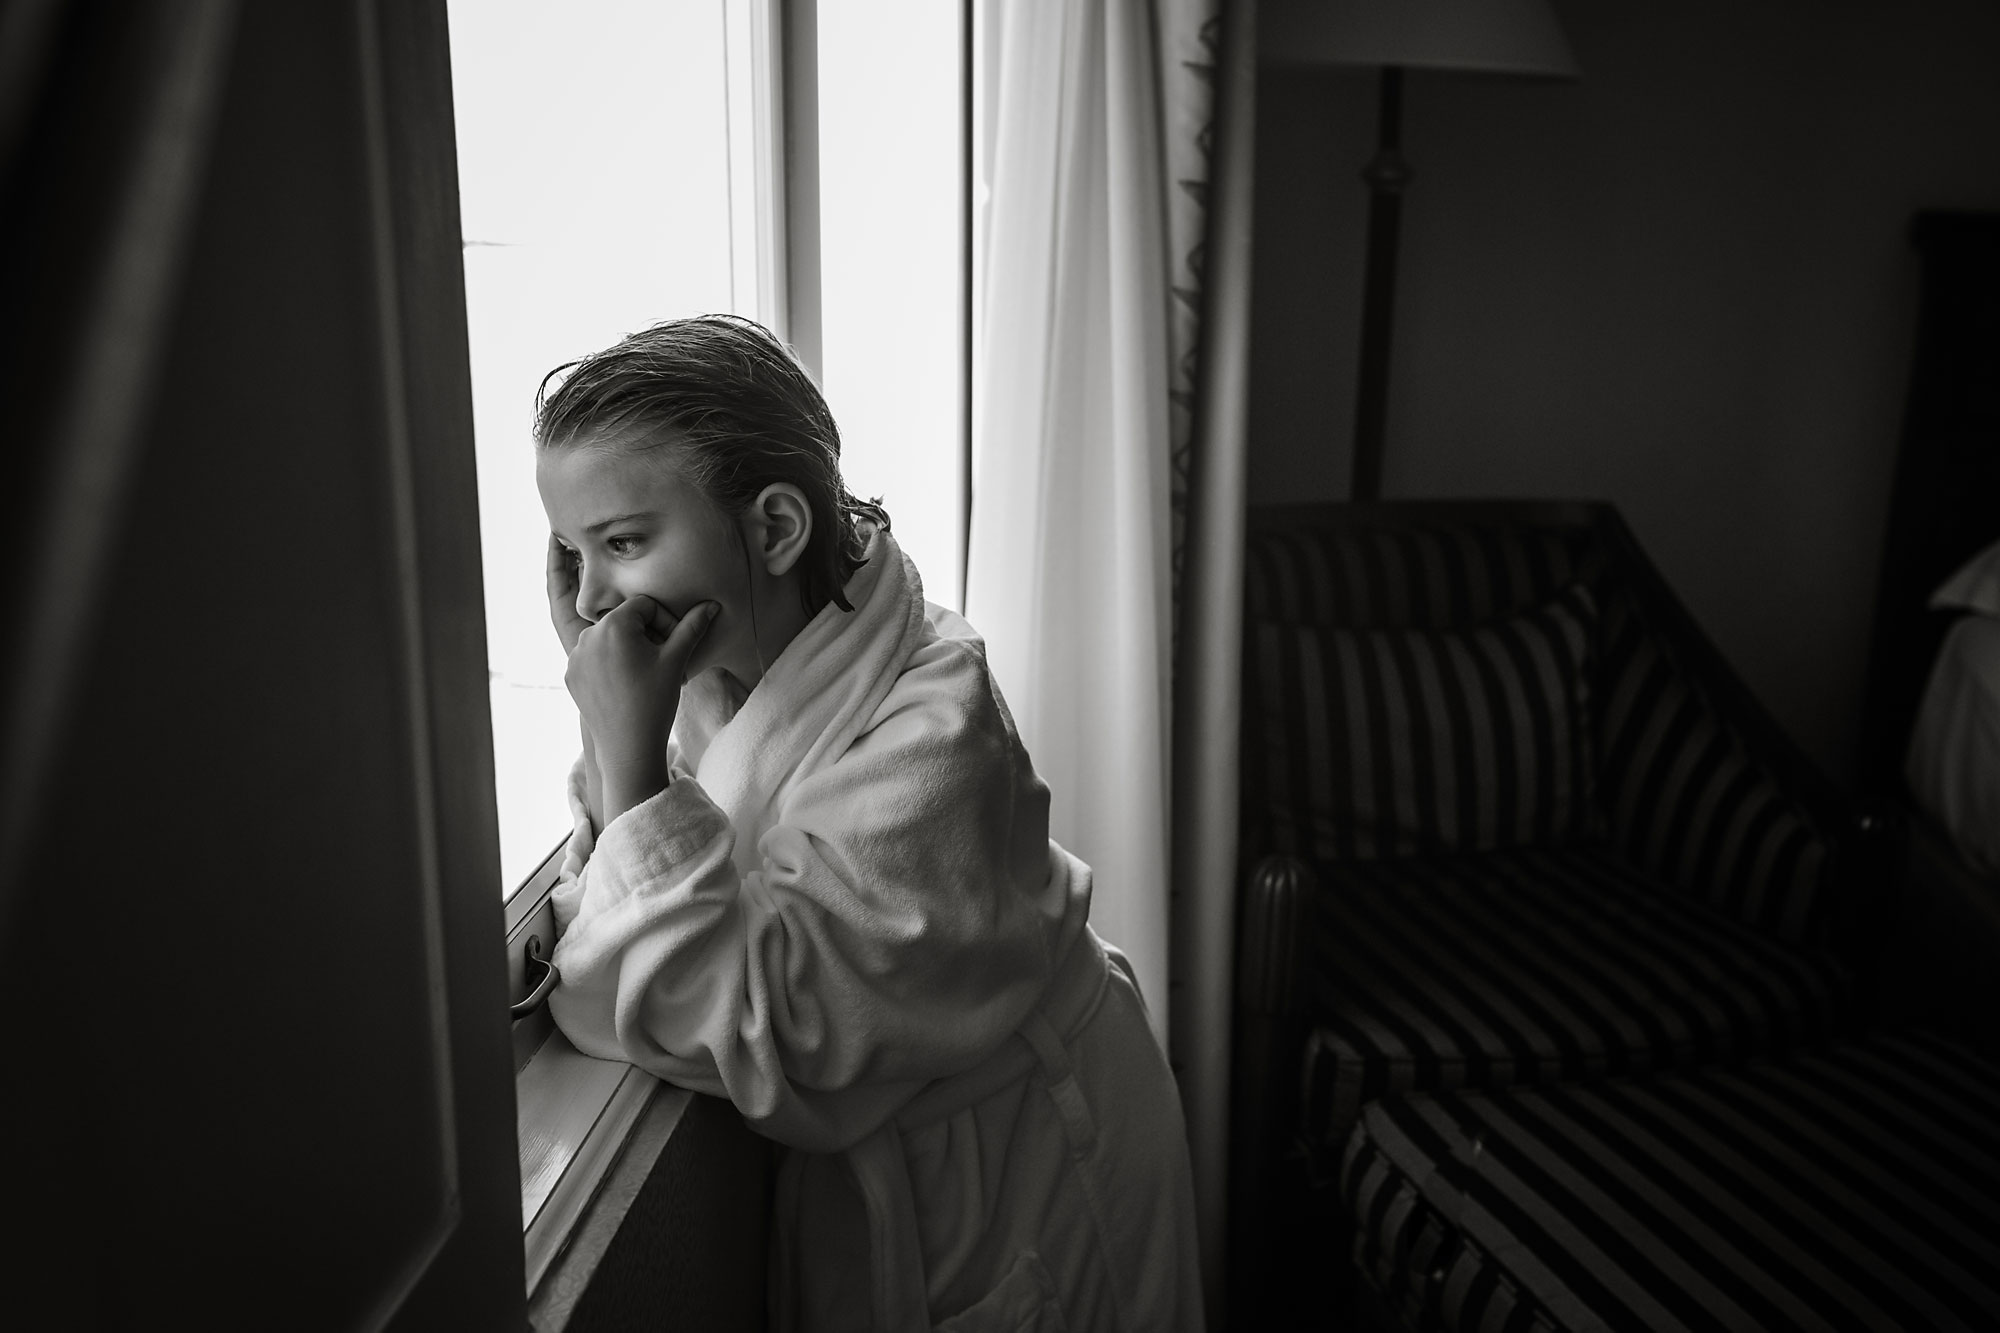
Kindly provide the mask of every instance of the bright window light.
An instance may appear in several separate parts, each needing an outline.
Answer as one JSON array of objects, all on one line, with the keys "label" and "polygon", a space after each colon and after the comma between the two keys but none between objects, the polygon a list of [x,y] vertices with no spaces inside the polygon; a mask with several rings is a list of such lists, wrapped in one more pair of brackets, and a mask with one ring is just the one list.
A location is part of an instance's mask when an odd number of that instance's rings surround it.
[{"label": "bright window light", "polygon": [[[777,149],[769,0],[449,0],[503,890],[510,893],[569,831],[563,780],[581,745],[542,586],[547,524],[534,486],[531,420],[534,391],[547,372],[661,320],[724,310],[757,318],[780,332]],[[882,497],[933,601],[958,607],[963,557],[959,6],[936,0],[818,0],[822,384],[843,434],[843,467],[856,494]]]},{"label": "bright window light", "polygon": [[820,201],[824,391],[843,435],[843,472],[856,495],[882,497],[899,541],[921,572],[928,600],[962,610],[963,354],[961,6],[944,0],[818,0]]},{"label": "bright window light", "polygon": [[733,309],[725,11],[721,3],[658,4],[656,0],[455,0],[449,5],[503,885],[510,892],[568,831],[563,779],[580,748],[577,714],[562,682],[564,658],[551,626],[542,582],[547,523],[536,491],[530,431],[534,393],[545,373],[664,318]]}]

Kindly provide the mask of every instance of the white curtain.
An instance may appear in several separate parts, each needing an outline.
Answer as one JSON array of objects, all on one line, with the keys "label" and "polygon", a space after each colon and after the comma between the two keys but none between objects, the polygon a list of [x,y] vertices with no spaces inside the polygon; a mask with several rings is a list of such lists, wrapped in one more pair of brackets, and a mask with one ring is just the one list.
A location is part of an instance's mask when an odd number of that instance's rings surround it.
[{"label": "white curtain", "polygon": [[1035,763],[1053,792],[1052,835],[1094,867],[1093,927],[1133,961],[1159,1037],[1166,1040],[1171,629],[1169,256],[1154,9],[1151,0],[994,0],[987,5],[979,72],[986,185],[974,382],[974,482],[967,583],[967,617],[986,636],[992,667]]},{"label": "white curtain", "polygon": [[1247,342],[1252,3],[1243,0],[985,0],[976,70],[978,153],[987,204],[977,223],[973,513],[968,556],[967,614],[987,637],[992,666],[1052,797],[1053,834],[1096,869],[1093,926],[1130,955],[1179,1079],[1189,1127],[1211,1323],[1221,1324],[1226,1193],[1230,983],[1234,922],[1236,655],[1240,618]]}]

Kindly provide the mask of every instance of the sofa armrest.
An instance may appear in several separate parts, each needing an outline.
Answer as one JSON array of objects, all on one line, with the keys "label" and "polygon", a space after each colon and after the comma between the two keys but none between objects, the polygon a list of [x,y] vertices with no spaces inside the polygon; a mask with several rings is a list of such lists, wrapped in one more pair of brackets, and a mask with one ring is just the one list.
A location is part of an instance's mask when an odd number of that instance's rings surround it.
[{"label": "sofa armrest", "polygon": [[1739,678],[1643,554],[1622,521],[1606,510],[1602,535],[1612,584],[1603,592],[1603,659],[1600,674],[1599,797],[1614,842],[1634,863],[1675,887],[1773,935],[1792,940],[1839,941],[1857,915],[1857,900],[1879,881],[1881,862],[1856,805],[1817,769]]},{"label": "sofa armrest", "polygon": [[1301,969],[1316,877],[1305,861],[1293,855],[1269,855],[1260,860],[1250,873],[1239,903],[1232,1088],[1232,1119],[1237,1159],[1254,1191],[1262,1193],[1263,1172],[1282,1157],[1296,1129],[1299,1111],[1298,1056],[1302,1046],[1306,984]]},{"label": "sofa armrest", "polygon": [[1306,984],[1301,970],[1317,877],[1307,863],[1294,855],[1267,855],[1252,868],[1239,899],[1231,1107],[1229,1259],[1233,1326],[1258,1327],[1267,1324],[1261,1304],[1274,1286],[1273,1255],[1299,1209],[1295,1181],[1304,1173],[1286,1169],[1300,1121],[1300,1058],[1304,1037]]},{"label": "sofa armrest", "polygon": [[1237,977],[1237,1003],[1242,1014],[1275,1017],[1296,1017],[1303,1004],[1303,982],[1299,974],[1308,910],[1317,882],[1313,871],[1301,858],[1292,855],[1268,855],[1254,867],[1246,883],[1239,910]]}]

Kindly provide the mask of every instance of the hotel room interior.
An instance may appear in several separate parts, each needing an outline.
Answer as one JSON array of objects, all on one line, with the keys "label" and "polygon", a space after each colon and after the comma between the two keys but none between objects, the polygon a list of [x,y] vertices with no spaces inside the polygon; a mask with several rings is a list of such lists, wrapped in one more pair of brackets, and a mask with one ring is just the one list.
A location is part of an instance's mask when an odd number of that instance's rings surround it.
[{"label": "hotel room interior", "polygon": [[[2000,9],[1982,0],[1435,1],[1436,25],[1380,42],[1416,0],[966,0],[967,33],[1034,13],[1116,44],[1118,14],[1157,40],[1156,225],[1158,397],[1147,494],[1162,533],[1141,583],[1159,763],[1130,780],[1157,796],[1149,996],[1183,1086],[1214,1329],[2000,1328],[2000,76]],[[0,18],[0,161],[11,570],[0,922],[15,1043],[7,1104],[18,1216],[6,1271],[31,1328],[761,1328],[774,1151],[726,1103],[603,1069],[586,1112],[539,1057],[565,1044],[530,1004],[532,907],[495,900],[506,814],[496,811],[446,0],[15,0]],[[755,21],[789,97],[767,144],[792,143],[813,0],[715,0]],[[569,1138],[525,1217],[537,1133]],[[793,173],[783,217],[796,224],[816,187]],[[960,447],[975,448],[969,331]]]}]

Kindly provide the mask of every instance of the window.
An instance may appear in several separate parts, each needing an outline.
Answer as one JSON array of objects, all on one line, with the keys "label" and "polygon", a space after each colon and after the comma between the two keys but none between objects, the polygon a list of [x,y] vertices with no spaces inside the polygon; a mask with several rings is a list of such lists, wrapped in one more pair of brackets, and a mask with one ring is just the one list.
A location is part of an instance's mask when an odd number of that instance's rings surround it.
[{"label": "window", "polygon": [[[534,485],[530,409],[547,371],[660,320],[720,310],[755,317],[794,344],[817,377],[843,433],[843,470],[853,492],[882,498],[933,602],[960,606],[964,552],[966,259],[963,150],[963,23],[958,7],[931,0],[677,0],[587,0],[554,10],[533,0],[453,0],[449,8],[498,807],[513,993],[529,989],[528,940],[555,940],[547,897],[569,824],[563,782],[580,742],[542,587],[547,526]],[[533,1291],[654,1088],[638,1070],[582,1057],[556,1034],[544,1010],[514,1025],[528,1284]]]},{"label": "window", "polygon": [[820,297],[825,361],[822,387],[844,436],[843,471],[856,495],[883,496],[900,543],[921,571],[928,600],[962,610],[965,545],[964,487],[966,274],[961,7],[938,0],[820,0],[818,15]]},{"label": "window", "polygon": [[771,201],[731,187],[754,182],[756,116],[750,113],[759,68],[751,53],[751,1],[661,4],[653,0],[582,0],[554,9],[535,0],[454,0],[450,15],[464,253],[503,883],[510,890],[529,876],[568,826],[562,777],[580,747],[576,716],[563,684],[564,658],[550,628],[542,577],[547,528],[534,483],[530,427],[534,392],[547,371],[661,319],[726,310],[771,322],[768,263],[760,267],[759,223],[768,247],[776,229]]},{"label": "window", "polygon": [[768,0],[580,0],[557,11],[533,0],[453,0],[450,19],[503,881],[509,893],[529,877],[568,827],[562,778],[578,749],[578,732],[541,586],[546,527],[533,481],[529,430],[534,390],[548,370],[660,320],[721,310],[754,317],[801,346],[843,431],[846,479],[857,494],[882,496],[934,602],[960,607],[964,544],[963,201],[959,11],[931,0],[825,0],[817,6],[817,93],[811,115],[793,114],[817,138],[817,205],[805,221],[812,258],[791,281],[809,286],[810,329],[794,329],[785,260],[785,185],[776,6]]}]

